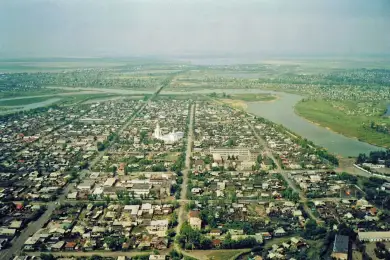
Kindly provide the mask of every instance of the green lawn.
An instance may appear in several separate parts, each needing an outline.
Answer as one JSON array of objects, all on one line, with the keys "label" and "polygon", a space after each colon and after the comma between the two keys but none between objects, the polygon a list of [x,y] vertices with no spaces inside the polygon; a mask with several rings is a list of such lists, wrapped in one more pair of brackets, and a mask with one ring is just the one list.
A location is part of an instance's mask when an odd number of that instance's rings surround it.
[{"label": "green lawn", "polygon": [[381,124],[390,124],[390,120],[381,116],[386,106],[386,102],[374,104],[366,107],[362,106],[362,102],[356,101],[336,101],[314,100],[306,100],[300,102],[294,107],[297,114],[311,121],[329,129],[342,134],[346,136],[356,138],[362,141],[388,148],[390,147],[390,135],[377,132],[367,127],[371,121]]},{"label": "green lawn", "polygon": [[23,98],[19,99],[7,100],[0,101],[0,106],[22,106],[31,104],[45,101],[52,98],[53,97],[33,97],[31,98]]}]

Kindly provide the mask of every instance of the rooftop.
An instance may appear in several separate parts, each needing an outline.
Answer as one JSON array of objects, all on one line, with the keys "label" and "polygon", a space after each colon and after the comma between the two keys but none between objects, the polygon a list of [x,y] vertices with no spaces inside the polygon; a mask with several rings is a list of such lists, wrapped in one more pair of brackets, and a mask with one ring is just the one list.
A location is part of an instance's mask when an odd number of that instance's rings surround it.
[{"label": "rooftop", "polygon": [[349,243],[349,237],[347,236],[340,235],[336,235],[333,247],[333,252],[336,253],[348,253]]}]

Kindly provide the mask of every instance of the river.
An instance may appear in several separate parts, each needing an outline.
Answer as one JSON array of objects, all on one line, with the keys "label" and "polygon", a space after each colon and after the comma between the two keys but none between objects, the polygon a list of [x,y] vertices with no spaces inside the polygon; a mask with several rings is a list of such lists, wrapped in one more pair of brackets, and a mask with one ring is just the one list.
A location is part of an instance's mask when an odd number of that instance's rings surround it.
[{"label": "river", "polygon": [[[214,92],[219,93],[225,92],[226,94],[249,93],[268,93],[277,95],[279,97],[277,100],[269,102],[247,102],[247,111],[255,115],[263,117],[276,123],[284,125],[287,128],[305,138],[312,141],[317,145],[324,147],[331,152],[345,157],[350,156],[356,156],[360,153],[367,153],[371,151],[376,151],[383,148],[381,148],[365,143],[353,138],[349,138],[325,128],[312,123],[305,119],[297,115],[294,111],[294,105],[304,97],[298,95],[278,92],[253,89],[222,89],[208,90],[204,89],[191,92],[185,92],[186,94],[193,93],[205,94]],[[164,94],[179,94],[184,92],[163,91]]]},{"label": "river", "polygon": [[312,123],[296,114],[294,110],[295,104],[303,98],[300,96],[291,94],[279,93],[280,98],[271,102],[250,102],[248,103],[247,111],[254,114],[268,119],[276,123],[282,124],[289,129],[313,142],[318,145],[324,147],[329,151],[344,156],[356,156],[360,153],[366,153],[372,151],[377,151],[381,148],[359,141],[356,139],[343,136],[325,128]]}]

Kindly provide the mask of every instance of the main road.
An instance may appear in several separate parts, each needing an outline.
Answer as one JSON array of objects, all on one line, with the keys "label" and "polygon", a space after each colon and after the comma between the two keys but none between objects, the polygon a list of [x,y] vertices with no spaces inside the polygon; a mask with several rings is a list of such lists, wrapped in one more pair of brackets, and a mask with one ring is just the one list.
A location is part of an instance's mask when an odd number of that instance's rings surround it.
[{"label": "main road", "polygon": [[308,206],[307,203],[308,202],[307,198],[301,189],[297,188],[297,187],[294,182],[290,179],[286,171],[283,171],[281,166],[279,162],[274,156],[272,152],[268,147],[268,146],[264,139],[259,135],[251,122],[250,123],[248,119],[245,119],[255,136],[262,145],[263,145],[265,153],[267,154],[267,156],[273,160],[277,167],[277,171],[283,178],[287,183],[289,187],[293,189],[295,192],[299,194],[300,200],[302,204],[304,209],[312,219],[316,220],[318,222],[322,222],[321,220],[316,217]]},{"label": "main road", "polygon": [[185,164],[185,168],[182,173],[183,173],[183,181],[180,196],[181,204],[182,204],[179,210],[179,214],[177,230],[177,234],[178,234],[182,225],[185,221],[186,218],[185,213],[184,207],[186,203],[187,199],[187,194],[188,176],[191,166],[192,145],[193,143],[193,127],[195,110],[196,104],[191,104],[190,111],[188,127],[187,139],[186,150]]},{"label": "main road", "polygon": [[[176,228],[176,234],[179,235],[182,226],[186,220],[186,213],[185,208],[187,200],[187,195],[188,175],[191,168],[191,158],[192,152],[193,136],[194,120],[196,105],[196,103],[190,105],[190,111],[188,127],[187,136],[186,152],[185,163],[185,168],[183,171],[183,180],[182,187],[180,195],[180,205],[178,217],[178,224]],[[182,250],[177,242],[175,240],[174,246],[175,250],[185,255],[190,256],[186,251]]]}]

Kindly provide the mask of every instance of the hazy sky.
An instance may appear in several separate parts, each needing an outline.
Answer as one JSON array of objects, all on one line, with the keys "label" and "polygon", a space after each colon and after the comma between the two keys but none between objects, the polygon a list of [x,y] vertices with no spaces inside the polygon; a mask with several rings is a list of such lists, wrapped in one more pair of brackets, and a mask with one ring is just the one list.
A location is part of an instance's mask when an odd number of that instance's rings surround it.
[{"label": "hazy sky", "polygon": [[0,0],[0,57],[25,56],[118,56],[145,55],[180,55],[187,54],[206,55],[308,54],[340,54],[345,55],[379,53],[390,53],[390,0],[220,0]]}]

